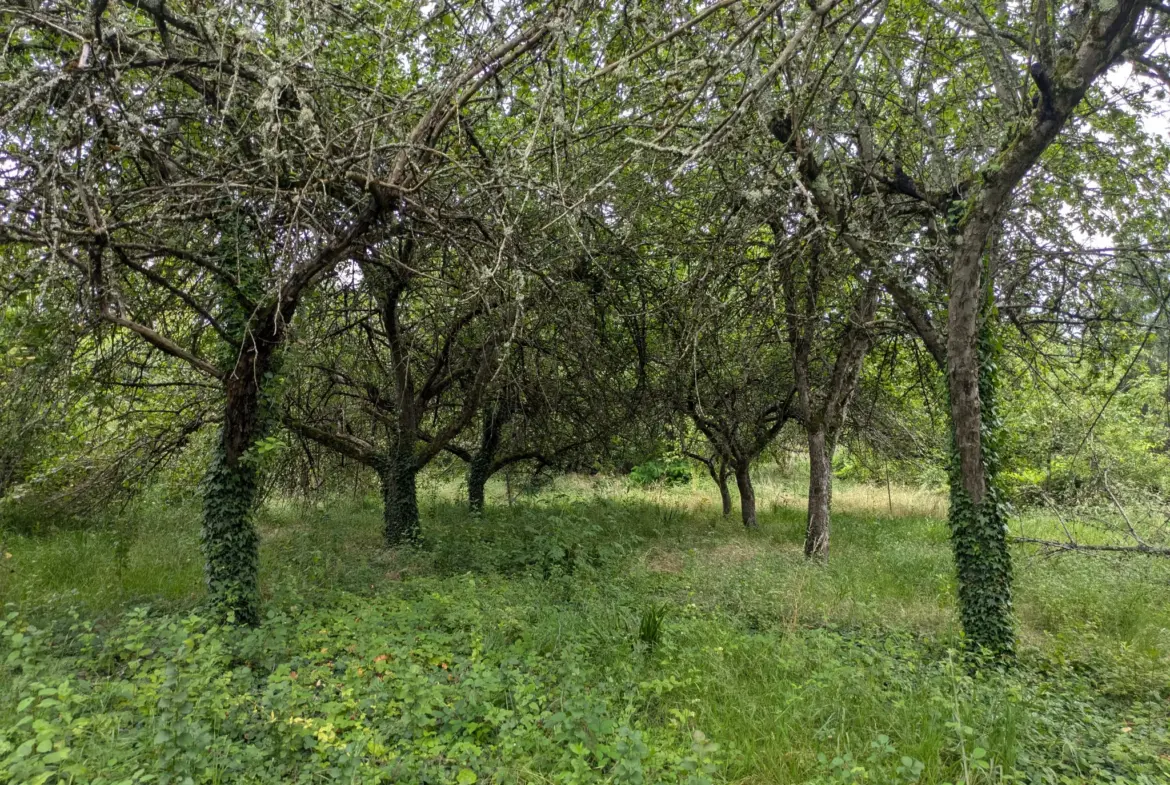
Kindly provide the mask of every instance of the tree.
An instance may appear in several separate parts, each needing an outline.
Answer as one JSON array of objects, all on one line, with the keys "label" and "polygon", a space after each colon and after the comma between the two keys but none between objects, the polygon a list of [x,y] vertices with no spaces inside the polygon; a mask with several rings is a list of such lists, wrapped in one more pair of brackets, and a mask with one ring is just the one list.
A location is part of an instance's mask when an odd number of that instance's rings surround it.
[{"label": "tree", "polygon": [[733,470],[739,494],[742,521],[746,528],[758,527],[751,466],[795,413],[796,388],[791,380],[791,361],[784,344],[776,341],[783,313],[775,309],[777,294],[768,273],[773,260],[766,244],[761,246],[761,226],[749,213],[736,211],[719,216],[704,228],[704,239],[692,235],[685,239],[686,259],[671,279],[686,274],[669,307],[661,310],[663,342],[669,352],[669,377],[676,386],[673,397],[680,412],[684,413]]},{"label": "tree", "polygon": [[[825,263],[818,241],[814,240],[804,253],[796,254],[784,278],[787,332],[792,354],[793,372],[807,436],[810,474],[804,556],[827,559],[829,551],[833,455],[845,424],[849,403],[856,389],[870,341],[871,324],[877,309],[879,289],[877,275],[870,272],[855,277],[857,294],[845,292],[844,308],[825,307],[827,298],[842,296],[840,291],[829,293],[822,291],[824,280],[833,273],[833,265]],[[834,321],[839,324],[839,330],[830,330]]]},{"label": "tree", "polygon": [[[381,248],[368,248],[358,255],[349,286],[339,280],[337,285],[349,291],[330,291],[323,302],[329,313],[317,315],[301,367],[309,372],[296,380],[298,390],[283,421],[290,428],[375,470],[383,493],[386,543],[392,546],[418,540],[421,533],[416,492],[417,475],[471,423],[492,380],[506,360],[507,345],[522,308],[523,296],[497,285],[481,289],[483,266],[444,242],[413,234]],[[452,296],[464,305],[451,309]]]},{"label": "tree", "polygon": [[[469,102],[484,86],[543,45],[557,10],[531,18],[520,11],[497,19],[471,2],[460,12],[473,36],[454,36],[413,6],[385,3],[352,15],[339,5],[287,2],[281,8],[213,5],[182,15],[168,6],[127,2],[84,9],[55,5],[34,13],[18,2],[2,8],[17,37],[15,78],[5,84],[3,126],[21,130],[9,143],[13,165],[3,174],[6,197],[2,239],[76,270],[89,284],[89,298],[101,319],[191,366],[223,386],[222,439],[206,478],[203,540],[209,596],[221,615],[250,624],[258,620],[257,543],[250,516],[258,490],[253,451],[272,419],[273,384],[291,323],[305,294],[361,244],[400,234],[406,215],[427,214],[427,178],[447,165],[436,148]],[[160,297],[185,318],[153,325],[150,310]],[[44,64],[39,52],[54,52]]]}]

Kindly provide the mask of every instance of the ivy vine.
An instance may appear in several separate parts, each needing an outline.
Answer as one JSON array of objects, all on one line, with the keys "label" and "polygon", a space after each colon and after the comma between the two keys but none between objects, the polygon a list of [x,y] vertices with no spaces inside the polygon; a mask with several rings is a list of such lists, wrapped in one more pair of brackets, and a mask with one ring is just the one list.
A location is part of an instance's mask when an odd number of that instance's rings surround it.
[{"label": "ivy vine", "polygon": [[979,388],[981,403],[981,447],[986,489],[982,503],[975,504],[963,486],[957,448],[952,438],[950,468],[950,502],[949,521],[957,573],[960,617],[969,646],[975,651],[985,650],[998,658],[1012,657],[1014,651],[1015,634],[1012,609],[1012,564],[1007,542],[1007,504],[999,484],[999,478],[1002,423],[997,410],[998,366],[999,345],[992,326],[994,312],[989,307],[984,314],[978,340]]}]

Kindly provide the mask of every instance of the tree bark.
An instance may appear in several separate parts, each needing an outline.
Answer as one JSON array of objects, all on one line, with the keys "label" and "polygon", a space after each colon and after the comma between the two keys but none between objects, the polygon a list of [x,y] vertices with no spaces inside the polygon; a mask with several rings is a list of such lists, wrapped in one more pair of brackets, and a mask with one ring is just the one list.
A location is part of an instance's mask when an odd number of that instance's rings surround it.
[{"label": "tree bark", "polygon": [[480,448],[472,457],[469,463],[468,480],[469,509],[474,513],[482,511],[485,501],[485,486],[492,473],[493,466],[501,438],[502,413],[498,407],[490,405],[484,411]]},{"label": "tree bark", "polygon": [[205,560],[205,577],[210,603],[216,614],[227,621],[249,625],[259,623],[258,540],[252,517],[258,493],[258,470],[253,456],[246,454],[262,435],[263,425],[260,382],[271,363],[272,352],[260,351],[253,345],[243,352],[232,376],[227,380],[223,427],[220,444],[212,459],[203,486],[203,518],[201,534],[201,546]]},{"label": "tree bark", "polygon": [[804,551],[806,557],[823,559],[827,560],[829,555],[832,484],[832,449],[827,440],[825,430],[813,427],[808,430],[808,446],[810,465],[810,474],[807,513],[806,538]]},{"label": "tree bark", "polygon": [[1011,655],[1014,649],[1014,627],[1012,609],[1012,564],[1007,542],[1006,507],[1001,497],[998,480],[1000,435],[1003,426],[997,415],[997,381],[995,369],[996,352],[991,327],[985,317],[976,340],[978,394],[980,401],[980,465],[984,494],[978,502],[971,497],[957,444],[953,444],[950,477],[950,501],[949,520],[956,566],[960,617],[969,645],[976,649],[985,649],[998,656]]},{"label": "tree bark", "polygon": [[699,454],[686,452],[685,454],[703,463],[706,467],[711,478],[718,488],[720,493],[722,508],[722,515],[726,517],[730,516],[732,509],[732,501],[728,483],[728,479],[731,473],[726,456],[717,456],[709,459]]},{"label": "tree bark", "polygon": [[722,508],[722,516],[729,517],[732,511],[732,500],[728,482],[728,478],[729,474],[726,468],[726,460],[721,460],[718,473],[715,477],[720,493]]},{"label": "tree bark", "polygon": [[485,460],[481,455],[477,454],[473,459],[469,467],[467,480],[469,508],[472,513],[481,513],[485,504],[485,487],[490,473],[490,458]]},{"label": "tree bark", "polygon": [[412,456],[392,456],[379,467],[378,472],[384,503],[384,536],[387,547],[392,547],[419,542],[421,531],[417,498],[417,468]]},{"label": "tree bark", "polygon": [[736,461],[735,468],[735,475],[740,497],[741,517],[746,529],[758,529],[756,510],[756,501],[750,473],[750,462],[745,459]]}]

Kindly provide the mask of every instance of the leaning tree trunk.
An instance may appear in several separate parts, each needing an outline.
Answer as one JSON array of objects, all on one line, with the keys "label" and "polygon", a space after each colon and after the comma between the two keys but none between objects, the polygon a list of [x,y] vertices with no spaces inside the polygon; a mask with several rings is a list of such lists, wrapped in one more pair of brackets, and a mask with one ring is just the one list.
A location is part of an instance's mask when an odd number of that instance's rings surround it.
[{"label": "leaning tree trunk", "polygon": [[725,459],[721,460],[718,472],[715,478],[719,489],[722,507],[722,516],[729,517],[732,511],[732,500],[728,482],[729,474],[727,470]]},{"label": "leaning tree trunk", "polygon": [[732,502],[728,480],[730,473],[726,457],[707,459],[700,456],[695,456],[705,464],[712,479],[719,489],[722,507],[722,514],[725,518],[730,516],[732,509]]},{"label": "leaning tree trunk", "polygon": [[254,457],[248,452],[262,436],[264,423],[258,369],[267,368],[269,357],[258,357],[251,349],[241,359],[226,386],[226,397],[221,441],[214,454],[204,482],[201,545],[205,560],[205,578],[211,605],[215,614],[225,621],[251,625],[259,623],[258,540],[252,517],[258,493],[258,470]]},{"label": "leaning tree trunk", "polygon": [[735,461],[735,475],[740,497],[741,516],[745,528],[752,529],[758,528],[756,512],[756,501],[750,473],[750,461],[745,459]]},{"label": "leaning tree trunk", "polygon": [[808,445],[810,468],[805,551],[805,557],[827,559],[829,555],[832,482],[831,450],[828,445],[824,427],[813,427],[808,430]]},{"label": "leaning tree trunk", "polygon": [[979,442],[981,493],[972,494],[973,482],[962,459],[952,411],[952,454],[950,472],[950,503],[949,520],[958,581],[958,595],[962,625],[968,642],[974,649],[985,649],[998,656],[1010,656],[1014,649],[1014,632],[1012,612],[1012,564],[1008,548],[1005,506],[998,485],[998,439],[1002,426],[996,407],[995,345],[990,326],[985,322],[980,329],[978,339],[978,416],[981,424]]},{"label": "leaning tree trunk", "polygon": [[417,496],[417,469],[415,460],[410,454],[388,457],[378,471],[384,505],[384,537],[387,546],[392,547],[419,541],[421,534]]}]

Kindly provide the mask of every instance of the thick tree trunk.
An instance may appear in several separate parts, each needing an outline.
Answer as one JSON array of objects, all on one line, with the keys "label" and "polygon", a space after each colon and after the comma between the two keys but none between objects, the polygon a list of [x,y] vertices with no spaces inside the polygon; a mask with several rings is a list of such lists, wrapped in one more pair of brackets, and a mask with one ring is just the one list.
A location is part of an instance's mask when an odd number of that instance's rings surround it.
[{"label": "thick tree trunk", "polygon": [[467,482],[468,486],[469,508],[471,512],[478,513],[483,510],[485,503],[485,487],[490,475],[490,459],[484,460],[480,454],[475,454],[469,468]]},{"label": "thick tree trunk", "polygon": [[210,603],[216,615],[225,620],[250,625],[259,623],[258,540],[252,518],[258,491],[258,469],[248,451],[262,435],[260,374],[251,373],[259,366],[267,367],[269,358],[257,358],[247,351],[226,386],[225,415],[220,447],[215,452],[204,482],[203,493],[204,504],[201,543],[205,564],[205,577]]},{"label": "thick tree trunk", "polygon": [[378,471],[384,503],[384,535],[387,547],[392,547],[417,542],[421,535],[417,497],[417,468],[412,456],[391,456]]},{"label": "thick tree trunk", "polygon": [[806,534],[804,550],[806,557],[828,559],[830,539],[830,524],[832,485],[832,449],[828,444],[824,430],[813,428],[808,431],[808,446],[810,465]]},{"label": "thick tree trunk", "polygon": [[750,463],[747,459],[737,461],[735,465],[735,475],[740,497],[741,517],[745,528],[752,529],[758,528],[756,512],[756,501],[750,473]]}]

